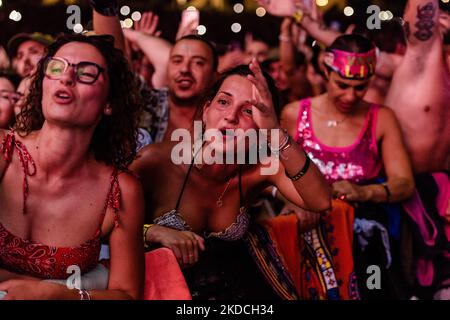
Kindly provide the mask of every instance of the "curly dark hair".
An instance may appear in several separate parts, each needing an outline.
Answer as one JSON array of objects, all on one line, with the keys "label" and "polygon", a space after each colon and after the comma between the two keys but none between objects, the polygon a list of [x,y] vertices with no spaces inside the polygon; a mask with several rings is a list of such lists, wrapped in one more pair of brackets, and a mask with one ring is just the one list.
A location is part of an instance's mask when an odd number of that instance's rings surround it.
[{"label": "curly dark hair", "polygon": [[136,152],[137,131],[140,114],[143,104],[139,94],[136,78],[130,70],[129,66],[121,50],[114,48],[114,38],[110,36],[63,35],[48,47],[46,55],[41,60],[38,65],[25,106],[18,116],[15,128],[23,137],[34,131],[41,129],[45,120],[42,109],[43,84],[45,61],[52,56],[64,45],[71,42],[78,42],[90,44],[100,51],[106,62],[109,82],[109,89],[108,100],[112,109],[112,114],[101,119],[94,132],[91,143],[90,148],[97,160],[124,170],[134,159]]}]

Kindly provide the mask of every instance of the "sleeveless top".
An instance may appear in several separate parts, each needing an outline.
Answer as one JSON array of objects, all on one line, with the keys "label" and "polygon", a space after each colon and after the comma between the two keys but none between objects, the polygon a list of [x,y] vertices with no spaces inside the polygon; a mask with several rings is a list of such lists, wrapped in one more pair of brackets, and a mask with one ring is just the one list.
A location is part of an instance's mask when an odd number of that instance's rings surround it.
[{"label": "sleeveless top", "polygon": [[[242,173],[239,169],[239,183],[240,211],[236,219],[237,220],[224,230],[217,232],[204,233],[205,238],[215,238],[227,241],[235,241],[243,238],[248,229],[250,217],[245,206],[243,206],[242,186],[241,182],[242,178]],[[186,175],[174,209],[154,219],[154,223],[163,226],[181,231],[191,231],[192,229],[184,219],[178,209],[194,162],[192,160]]]},{"label": "sleeveless top", "polygon": [[376,136],[376,127],[379,105],[371,104],[367,113],[363,127],[356,141],[351,145],[347,147],[333,147],[325,145],[318,140],[314,134],[311,112],[311,98],[301,100],[297,122],[297,127],[295,140],[305,151],[311,159],[318,167],[329,183],[331,183],[341,180],[347,180],[353,183],[361,183],[377,177],[381,169],[382,163],[378,151]]},{"label": "sleeveless top", "polygon": [[[114,169],[111,175],[110,182],[110,186],[104,208],[100,218],[99,225],[92,238],[79,246],[71,247],[56,247],[30,241],[17,236],[9,232],[0,222],[0,267],[15,273],[24,274],[38,278],[51,279],[65,279],[71,275],[67,273],[68,267],[72,265],[78,266],[82,273],[86,273],[95,267],[98,263],[101,245],[101,227],[108,208],[114,209],[114,217],[115,227],[118,227],[118,213],[120,206],[120,190],[118,178],[118,170]],[[14,149],[17,151],[23,170],[23,214],[27,214],[28,176],[33,176],[36,172],[36,166],[31,156],[23,144],[15,139],[14,133],[10,133],[4,138],[0,148],[0,152],[6,161],[6,167],[0,175],[0,183],[5,175],[7,168],[11,162]]]}]

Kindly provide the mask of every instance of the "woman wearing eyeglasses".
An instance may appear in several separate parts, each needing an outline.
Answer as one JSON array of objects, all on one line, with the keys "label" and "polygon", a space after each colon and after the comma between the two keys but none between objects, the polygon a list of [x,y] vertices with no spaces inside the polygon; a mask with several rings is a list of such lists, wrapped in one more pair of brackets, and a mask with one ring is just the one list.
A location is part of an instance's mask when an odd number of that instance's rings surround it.
[{"label": "woman wearing eyeglasses", "polygon": [[14,123],[15,118],[14,113],[14,104],[18,99],[18,95],[15,91],[19,80],[18,76],[15,75],[5,70],[0,70],[0,129],[7,129],[11,127]]},{"label": "woman wearing eyeglasses", "polygon": [[[87,37],[78,35],[62,37],[49,47],[46,57],[41,61],[26,104],[19,117],[14,131],[0,131],[0,232],[0,291],[6,292],[5,299],[136,299],[141,297],[143,281],[143,253],[141,233],[143,221],[143,197],[140,185],[133,176],[123,171],[135,155],[139,105],[132,76],[120,51],[114,49],[112,37]],[[98,270],[100,248],[102,241],[108,241],[110,248],[109,278],[105,286],[86,291],[86,283],[81,282],[81,288],[71,289],[71,285],[79,288],[79,276]],[[64,280],[70,276],[69,286],[41,280]]]}]

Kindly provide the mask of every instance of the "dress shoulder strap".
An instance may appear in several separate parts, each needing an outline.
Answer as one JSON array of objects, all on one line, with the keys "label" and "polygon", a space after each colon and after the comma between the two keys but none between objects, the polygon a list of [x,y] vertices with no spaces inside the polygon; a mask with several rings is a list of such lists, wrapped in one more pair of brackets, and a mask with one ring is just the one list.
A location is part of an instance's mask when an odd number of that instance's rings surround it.
[{"label": "dress shoulder strap", "polygon": [[16,148],[22,168],[23,172],[23,214],[27,214],[27,200],[29,192],[28,176],[34,176],[36,173],[36,166],[34,161],[25,146],[19,141],[15,137],[14,132],[10,132],[10,133],[6,135],[1,144],[0,151],[2,153],[7,164],[0,176],[0,182],[3,179],[7,169],[12,160],[13,152]]},{"label": "dress shoulder strap", "polygon": [[115,227],[119,227],[119,214],[121,199],[121,194],[118,176],[121,172],[116,168],[114,168],[112,173],[110,177],[110,185],[105,205],[103,214],[102,214],[100,222],[100,226],[102,225],[107,209],[110,208],[114,211],[114,221]]},{"label": "dress shoulder strap", "polygon": [[[303,121],[309,121],[309,119],[308,118],[304,119],[304,112],[308,110],[306,109],[311,107],[311,98],[306,98],[299,101],[299,106],[296,124],[296,129],[295,134],[294,141],[298,141],[298,140],[300,133],[300,125],[302,122]],[[307,114],[309,114],[308,111]]]},{"label": "dress shoulder strap", "polygon": [[188,179],[194,163],[194,161],[193,159],[190,165],[184,179],[181,189],[179,193],[175,207],[175,211],[179,212],[178,211],[184,191],[188,181]]}]

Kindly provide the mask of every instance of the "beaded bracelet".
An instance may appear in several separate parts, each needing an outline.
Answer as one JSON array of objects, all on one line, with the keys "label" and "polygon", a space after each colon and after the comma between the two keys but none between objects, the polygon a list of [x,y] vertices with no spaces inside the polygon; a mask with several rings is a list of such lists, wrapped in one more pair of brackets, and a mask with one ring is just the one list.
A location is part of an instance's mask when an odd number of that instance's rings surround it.
[{"label": "beaded bracelet", "polygon": [[303,167],[298,173],[291,177],[285,169],[285,172],[286,176],[293,181],[297,181],[298,180],[305,175],[309,168],[310,164],[310,159],[305,152],[306,159],[305,163]]}]

